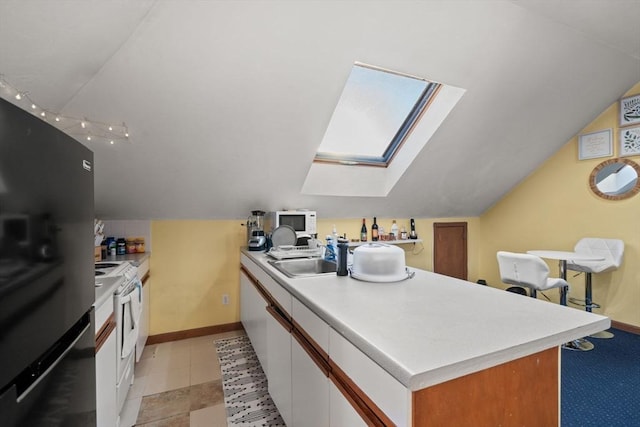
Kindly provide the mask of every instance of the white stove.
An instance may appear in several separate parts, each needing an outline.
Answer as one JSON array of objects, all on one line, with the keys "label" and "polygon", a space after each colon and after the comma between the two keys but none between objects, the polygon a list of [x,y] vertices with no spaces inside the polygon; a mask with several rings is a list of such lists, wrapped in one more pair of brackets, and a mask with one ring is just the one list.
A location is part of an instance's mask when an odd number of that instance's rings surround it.
[{"label": "white stove", "polygon": [[127,261],[107,261],[95,263],[95,286],[102,286],[101,278],[121,277],[122,279],[114,293],[114,313],[116,321],[116,345],[117,349],[116,362],[117,380],[116,389],[118,412],[122,410],[130,386],[133,382],[134,377],[135,349],[139,333],[139,326],[142,308],[142,284],[138,275],[138,268]]},{"label": "white stove", "polygon": [[106,261],[104,262],[99,262],[95,263],[95,286],[102,286],[101,278],[123,276],[130,281],[137,275],[137,267],[126,261]]}]

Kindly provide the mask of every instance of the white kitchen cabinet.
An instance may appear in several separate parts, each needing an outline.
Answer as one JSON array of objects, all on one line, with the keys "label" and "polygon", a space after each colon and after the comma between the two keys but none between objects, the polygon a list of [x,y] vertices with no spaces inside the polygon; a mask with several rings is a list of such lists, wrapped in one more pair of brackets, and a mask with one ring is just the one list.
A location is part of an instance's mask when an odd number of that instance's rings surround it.
[{"label": "white kitchen cabinet", "polygon": [[330,404],[330,419],[329,423],[330,427],[345,427],[343,426],[356,427],[360,426],[365,427],[368,425],[354,408],[341,391],[331,382],[329,386]]},{"label": "white kitchen cabinet", "polygon": [[[292,426],[325,427],[329,427],[329,378],[325,374],[314,362],[296,339],[292,339],[292,363],[291,367],[292,385]],[[353,424],[341,424],[344,426]]]},{"label": "white kitchen cabinet", "polygon": [[270,306],[270,314],[267,318],[267,377],[269,394],[277,407],[286,425],[293,426],[292,421],[292,390],[291,349],[291,337],[290,330],[277,318],[283,314],[278,312]]},{"label": "white kitchen cabinet", "polygon": [[113,297],[109,296],[96,307],[95,316],[95,328],[96,350],[95,360],[96,368],[96,415],[98,427],[113,427],[117,425],[118,415],[116,381],[117,383],[117,373],[116,360],[117,358],[115,321],[113,309]]},{"label": "white kitchen cabinet", "polygon": [[[329,395],[328,358],[329,326],[294,297],[292,303],[292,316],[296,330],[292,342],[292,426],[329,427]],[[306,342],[300,343],[300,337],[304,333]],[[314,352],[310,346],[317,346]]]},{"label": "white kitchen cabinet", "polygon": [[250,340],[263,369],[266,375],[267,363],[267,335],[266,324],[267,320],[266,301],[256,288],[251,280],[244,271],[240,271],[240,310],[241,322]]},{"label": "white kitchen cabinet", "polygon": [[410,407],[410,394],[404,386],[341,335],[332,328],[330,328],[329,338],[330,356],[332,360],[357,386],[368,399],[382,411],[395,425],[402,426],[410,425],[407,408]]},{"label": "white kitchen cabinet", "polygon": [[367,425],[346,395],[352,399],[353,391],[338,388],[331,381],[338,381],[335,377],[329,378],[330,367],[329,348],[331,328],[251,260],[243,254],[241,258],[240,286],[241,302],[240,313],[241,321],[250,339],[267,377],[269,393],[286,424],[292,426],[335,427]]},{"label": "white kitchen cabinet", "polygon": [[96,355],[96,375],[97,427],[112,427],[117,425],[118,411],[117,406],[116,383],[117,374],[116,363],[116,332],[113,330]]}]

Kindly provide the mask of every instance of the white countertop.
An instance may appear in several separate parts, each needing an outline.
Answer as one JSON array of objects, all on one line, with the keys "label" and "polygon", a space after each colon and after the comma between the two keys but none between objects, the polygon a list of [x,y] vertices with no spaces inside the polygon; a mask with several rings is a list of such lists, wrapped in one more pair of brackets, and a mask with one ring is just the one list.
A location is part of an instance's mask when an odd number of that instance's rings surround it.
[{"label": "white countertop", "polygon": [[122,276],[116,276],[114,277],[106,277],[97,279],[95,281],[103,284],[100,286],[95,286],[95,301],[94,306],[97,310],[107,299],[111,299],[116,289],[120,284],[123,280]]},{"label": "white countertop", "polygon": [[144,253],[140,253],[120,255],[111,256],[111,254],[104,259],[100,262],[124,261],[128,261],[137,267],[145,260],[151,255],[149,251]]},{"label": "white countertop", "polygon": [[372,283],[359,281],[348,276],[340,277],[331,274],[306,278],[288,278],[266,263],[269,258],[263,252],[242,252],[252,259],[285,288],[332,327],[410,390],[417,390],[541,351],[608,328],[610,324],[609,318],[584,311],[425,271],[411,268],[416,273],[414,278],[394,283]]}]

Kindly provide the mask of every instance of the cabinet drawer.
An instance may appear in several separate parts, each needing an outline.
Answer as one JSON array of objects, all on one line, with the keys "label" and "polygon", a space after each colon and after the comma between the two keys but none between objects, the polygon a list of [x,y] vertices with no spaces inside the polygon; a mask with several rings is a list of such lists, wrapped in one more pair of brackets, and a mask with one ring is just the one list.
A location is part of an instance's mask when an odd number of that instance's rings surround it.
[{"label": "cabinet drawer", "polygon": [[298,300],[293,297],[292,306],[292,316],[295,322],[304,332],[311,339],[327,354],[329,353],[329,325]]},{"label": "cabinet drawer", "polygon": [[241,262],[259,282],[263,287],[290,319],[292,310],[291,303],[291,295],[259,266],[247,257],[244,254],[241,258]]},{"label": "cabinet drawer", "polygon": [[331,328],[329,337],[330,359],[355,383],[380,410],[398,426],[404,426],[409,425],[410,393],[404,386],[337,332]]}]

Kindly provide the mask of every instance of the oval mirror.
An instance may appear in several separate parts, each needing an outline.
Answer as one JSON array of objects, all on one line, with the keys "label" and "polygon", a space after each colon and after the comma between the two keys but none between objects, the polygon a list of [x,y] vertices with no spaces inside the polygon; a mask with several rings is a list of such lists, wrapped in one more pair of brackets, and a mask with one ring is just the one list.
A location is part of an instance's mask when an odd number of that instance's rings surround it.
[{"label": "oval mirror", "polygon": [[640,191],[640,166],[632,160],[621,158],[616,158],[605,161],[596,166],[592,172],[589,179],[589,184],[592,191],[597,195],[608,200],[622,200],[633,196]]}]

